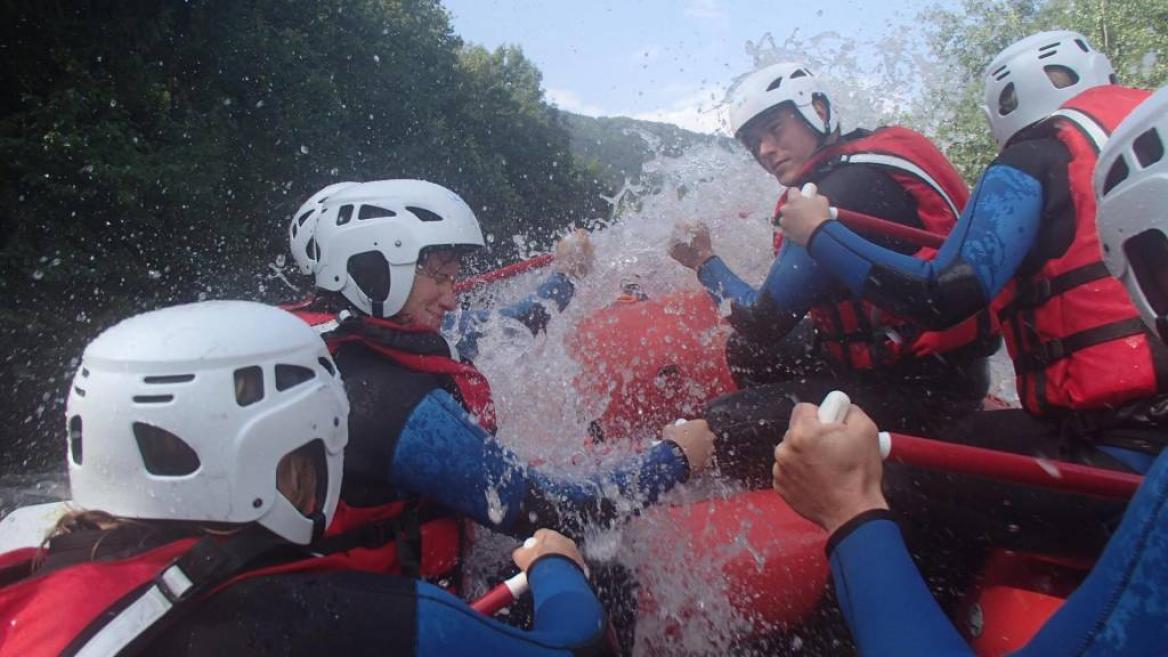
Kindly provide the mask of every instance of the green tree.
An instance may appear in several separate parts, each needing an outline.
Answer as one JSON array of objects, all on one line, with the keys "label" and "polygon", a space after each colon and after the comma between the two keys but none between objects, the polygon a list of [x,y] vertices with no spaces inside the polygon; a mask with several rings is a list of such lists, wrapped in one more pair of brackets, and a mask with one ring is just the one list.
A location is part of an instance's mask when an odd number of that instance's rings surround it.
[{"label": "green tree", "polygon": [[[460,193],[475,209],[487,232],[500,236],[521,232],[546,238],[563,226],[603,214],[598,189],[568,150],[568,136],[555,111],[543,101],[539,71],[514,47],[490,53],[467,46],[451,30],[449,17],[436,0],[191,0],[187,2],[4,2],[0,66],[0,144],[6,157],[0,160],[0,330],[9,354],[2,367],[13,385],[0,415],[9,444],[0,454],[0,468],[26,462],[59,464],[58,432],[62,397],[82,343],[116,320],[139,310],[206,297],[278,300],[293,293],[275,278],[276,258],[285,252],[287,217],[309,193],[334,181],[405,177],[432,179]],[[487,260],[509,259],[517,249],[510,239],[497,240]]]},{"label": "green tree", "polygon": [[961,172],[971,182],[993,158],[998,149],[989,134],[981,107],[983,90],[982,73],[994,56],[1011,43],[1034,32],[1066,28],[1084,33],[1093,44],[1108,55],[1124,85],[1153,89],[1168,81],[1168,63],[1162,59],[1168,52],[1168,33],[1161,28],[1168,23],[1168,0],[964,0],[960,9],[933,9],[922,16],[930,56],[941,64],[926,85],[919,104],[910,120],[929,129]]}]

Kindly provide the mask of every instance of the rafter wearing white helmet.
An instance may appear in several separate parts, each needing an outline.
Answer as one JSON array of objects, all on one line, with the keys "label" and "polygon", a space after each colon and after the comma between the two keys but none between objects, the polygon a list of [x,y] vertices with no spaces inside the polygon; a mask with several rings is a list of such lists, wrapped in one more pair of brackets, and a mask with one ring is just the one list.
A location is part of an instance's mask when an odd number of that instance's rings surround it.
[{"label": "rafter wearing white helmet", "polygon": [[379,318],[392,318],[403,308],[414,284],[418,263],[427,249],[448,248],[461,251],[484,247],[484,241],[479,224],[471,208],[452,190],[427,181],[402,179],[368,182],[348,188],[328,198],[322,206],[316,232],[320,256],[315,272],[317,288],[339,293],[361,312]]}]

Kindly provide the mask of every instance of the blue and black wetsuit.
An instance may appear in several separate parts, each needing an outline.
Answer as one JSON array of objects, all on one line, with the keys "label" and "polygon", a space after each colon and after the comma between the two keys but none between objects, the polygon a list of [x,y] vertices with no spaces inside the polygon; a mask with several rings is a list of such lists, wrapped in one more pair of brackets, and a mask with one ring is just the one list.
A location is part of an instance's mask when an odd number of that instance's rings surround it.
[{"label": "blue and black wetsuit", "polygon": [[[909,317],[927,327],[946,327],[988,306],[1010,280],[1034,272],[1050,258],[1066,251],[1074,238],[1074,224],[1066,218],[1074,213],[1067,166],[1071,158],[1066,146],[1054,138],[1025,139],[1006,148],[985,172],[962,216],[935,259],[926,262],[871,243],[836,220],[823,223],[807,244],[812,259],[855,292],[898,314]],[[1162,426],[1168,425],[1163,403],[1154,398],[1098,413],[1056,414],[1047,419],[1049,435],[1068,443],[1046,456],[1079,460],[1140,471],[1145,470],[1164,443]],[[1037,443],[993,446],[1022,452],[1038,448]],[[969,422],[1003,425],[994,419],[973,416]],[[963,430],[975,436],[989,431],[973,425]],[[1150,344],[1154,354],[1164,354],[1162,344]],[[1091,454],[1097,442],[1104,455]],[[1081,441],[1089,441],[1091,449],[1085,449]]]},{"label": "blue and black wetsuit", "polygon": [[[1148,656],[1162,654],[1168,644],[1168,570],[1162,566],[1168,558],[1168,455],[1160,455],[1128,507],[1121,524],[1088,577],[1024,648],[1012,654],[1021,657],[1054,657],[1078,655],[1115,656]],[[866,657],[894,656],[962,657],[974,655],[935,601],[912,560],[897,527],[887,512],[868,512],[850,521],[833,534],[827,548],[840,605],[860,651]]]},{"label": "blue and black wetsuit", "polygon": [[[333,355],[345,381],[351,405],[342,499],[351,506],[369,507],[420,495],[490,528],[514,535],[524,535],[546,526],[578,537],[584,525],[615,518],[618,506],[648,504],[689,476],[688,461],[678,446],[667,440],[605,471],[585,476],[556,476],[526,464],[475,421],[460,400],[460,389],[448,375],[411,369],[378,354],[364,341],[341,342]],[[382,327],[372,332],[359,322],[342,324],[338,332],[363,332],[363,339],[413,353],[452,357],[445,341],[438,333],[401,333]]]},{"label": "blue and black wetsuit", "polygon": [[[698,267],[699,279],[716,302],[731,301],[730,322],[736,330],[727,345],[727,360],[743,391],[714,400],[704,415],[721,440],[718,463],[723,472],[754,485],[768,485],[773,441],[786,430],[792,408],[799,402],[818,403],[830,390],[843,389],[884,428],[933,436],[955,420],[979,408],[989,384],[986,359],[998,346],[996,337],[944,357],[904,358],[890,366],[864,370],[849,368],[821,352],[816,331],[805,317],[812,308],[860,297],[798,245],[786,240],[760,289],[756,290],[736,276],[718,256]],[[834,161],[812,171],[804,182],[814,182],[835,205],[918,228],[923,227],[915,198],[888,173],[877,165]],[[909,260],[918,247],[886,237],[876,237],[874,243]],[[859,130],[843,139],[859,139],[869,134]]]},{"label": "blue and black wetsuit", "polygon": [[579,567],[564,557],[550,556],[539,559],[528,571],[534,604],[534,621],[531,630],[521,630],[475,612],[464,601],[428,583],[399,577],[358,572],[300,573],[251,578],[232,585],[184,617],[149,646],[147,654],[173,656],[199,655],[314,656],[319,655],[449,657],[562,657],[610,654],[606,637],[606,615]]}]

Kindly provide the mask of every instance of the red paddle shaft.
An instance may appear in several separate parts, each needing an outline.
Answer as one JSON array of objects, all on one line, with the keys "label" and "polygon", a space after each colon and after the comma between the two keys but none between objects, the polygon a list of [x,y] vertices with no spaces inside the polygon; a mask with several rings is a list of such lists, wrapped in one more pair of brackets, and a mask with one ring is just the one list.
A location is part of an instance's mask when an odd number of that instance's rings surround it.
[{"label": "red paddle shaft", "polygon": [[548,265],[554,258],[554,254],[542,254],[504,267],[458,281],[455,285],[455,292],[464,292],[480,285],[505,279]]},{"label": "red paddle shaft", "polygon": [[[1125,499],[1131,498],[1143,480],[1142,476],[1076,464],[922,438],[899,433],[879,432],[878,439],[881,456],[885,459],[914,466],[967,474],[1016,483],[1108,498]],[[817,412],[820,422],[843,422],[852,403],[845,393],[837,390],[829,393],[822,402]]]},{"label": "red paddle shaft", "polygon": [[528,585],[526,573],[522,572],[497,585],[480,598],[471,603],[471,607],[476,611],[485,615],[491,616],[514,602],[528,591]]},{"label": "red paddle shaft", "polygon": [[874,233],[903,240],[918,246],[938,248],[944,243],[944,237],[927,231],[847,209],[833,207],[832,211],[836,218],[849,227],[859,232]]},{"label": "red paddle shaft", "polygon": [[887,456],[888,460],[921,467],[950,471],[1017,483],[1108,498],[1127,499],[1133,496],[1143,479],[1138,475],[999,451],[956,444],[891,432],[891,448]]}]

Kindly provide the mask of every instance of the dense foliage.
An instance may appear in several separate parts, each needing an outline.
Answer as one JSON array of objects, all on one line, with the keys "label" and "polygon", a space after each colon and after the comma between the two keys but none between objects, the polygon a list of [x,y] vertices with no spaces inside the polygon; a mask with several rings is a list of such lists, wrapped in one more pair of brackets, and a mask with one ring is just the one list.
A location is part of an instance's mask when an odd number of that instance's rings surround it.
[{"label": "dense foliage", "polygon": [[[241,297],[280,300],[297,294],[277,280],[288,217],[308,194],[331,182],[396,177],[428,178],[446,185],[466,197],[495,240],[488,261],[513,257],[516,234],[546,245],[555,231],[607,213],[596,183],[569,151],[569,136],[557,111],[544,102],[539,71],[514,47],[491,52],[465,44],[452,33],[448,14],[433,0],[210,0],[142,2],[6,2],[0,32],[0,200],[0,334],[5,342],[6,399],[0,411],[5,446],[0,468],[58,463],[61,400],[83,342],[117,319],[144,308],[203,298]],[[34,441],[50,446],[31,456],[16,442]]]}]

